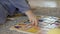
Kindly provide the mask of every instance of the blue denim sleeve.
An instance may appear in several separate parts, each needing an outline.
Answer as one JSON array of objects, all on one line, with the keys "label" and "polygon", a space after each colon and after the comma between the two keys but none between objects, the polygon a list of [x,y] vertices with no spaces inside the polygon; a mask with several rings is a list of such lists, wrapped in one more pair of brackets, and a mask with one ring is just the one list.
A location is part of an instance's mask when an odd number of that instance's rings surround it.
[{"label": "blue denim sleeve", "polygon": [[15,7],[19,9],[20,12],[24,13],[29,10],[30,10],[30,7],[26,0],[9,0]]},{"label": "blue denim sleeve", "polygon": [[5,9],[0,3],[0,24],[4,24],[6,21],[7,16],[8,14],[6,9],[5,11]]},{"label": "blue denim sleeve", "polygon": [[3,6],[8,12],[9,15],[13,15],[15,11],[16,7],[13,6],[9,1],[10,0],[0,0],[0,2]]}]

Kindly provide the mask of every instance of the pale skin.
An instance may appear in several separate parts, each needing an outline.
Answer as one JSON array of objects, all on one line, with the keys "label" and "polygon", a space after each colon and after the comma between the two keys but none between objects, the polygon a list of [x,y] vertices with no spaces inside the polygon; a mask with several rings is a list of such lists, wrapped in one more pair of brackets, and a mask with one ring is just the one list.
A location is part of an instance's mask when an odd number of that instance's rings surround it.
[{"label": "pale skin", "polygon": [[38,22],[37,18],[36,17],[31,10],[26,11],[25,13],[29,19],[29,21],[30,21],[32,25],[37,26]]}]

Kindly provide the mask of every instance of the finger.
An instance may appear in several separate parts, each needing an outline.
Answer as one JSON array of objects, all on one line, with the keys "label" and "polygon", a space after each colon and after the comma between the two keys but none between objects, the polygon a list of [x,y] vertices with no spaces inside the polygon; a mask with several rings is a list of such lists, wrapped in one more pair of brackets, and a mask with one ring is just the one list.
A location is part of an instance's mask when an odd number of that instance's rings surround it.
[{"label": "finger", "polygon": [[38,20],[36,18],[35,22],[35,26],[38,26]]},{"label": "finger", "polygon": [[33,19],[31,23],[32,23],[32,27],[33,26],[35,25],[35,21]]}]

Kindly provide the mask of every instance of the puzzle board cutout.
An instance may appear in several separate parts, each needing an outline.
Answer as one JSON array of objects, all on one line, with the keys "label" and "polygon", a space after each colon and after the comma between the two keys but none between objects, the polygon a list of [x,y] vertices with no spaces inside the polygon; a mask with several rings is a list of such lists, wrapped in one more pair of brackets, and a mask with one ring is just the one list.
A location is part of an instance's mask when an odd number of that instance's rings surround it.
[{"label": "puzzle board cutout", "polygon": [[[43,33],[42,34],[45,34],[48,30],[56,27],[54,23],[55,23],[55,21],[58,21],[58,18],[55,17],[47,16],[44,17],[44,16],[37,16],[37,18],[42,20],[39,20],[39,24],[38,25],[39,27],[38,28],[35,28],[34,26],[31,26],[29,25],[30,24],[30,22],[26,20],[26,21],[23,21],[21,24],[17,24],[11,27],[10,30],[15,30],[19,32],[22,32],[22,33],[27,33],[27,34],[37,34],[42,31],[41,30],[42,30]],[[41,29],[38,29],[40,27]],[[40,25],[40,26],[39,25]]]},{"label": "puzzle board cutout", "polygon": [[30,26],[26,26],[26,24],[19,24],[14,26],[13,26],[9,29],[12,30],[16,30],[16,31],[25,33],[30,34],[34,34],[39,32],[39,29],[38,29],[33,26],[34,27]]}]

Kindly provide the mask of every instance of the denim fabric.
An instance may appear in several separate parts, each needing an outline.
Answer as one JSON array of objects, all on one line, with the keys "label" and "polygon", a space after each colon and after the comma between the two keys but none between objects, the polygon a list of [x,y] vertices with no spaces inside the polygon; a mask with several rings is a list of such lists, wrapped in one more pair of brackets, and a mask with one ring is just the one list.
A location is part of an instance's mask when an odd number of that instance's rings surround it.
[{"label": "denim fabric", "polygon": [[6,9],[5,11],[5,9],[0,3],[0,24],[6,23],[5,22],[8,14]]},{"label": "denim fabric", "polygon": [[20,12],[24,13],[28,10],[30,10],[30,7],[26,0],[0,0],[0,22],[1,24],[5,22],[6,20],[7,15],[13,15],[16,9],[17,7],[18,9],[17,13],[18,12]]}]

